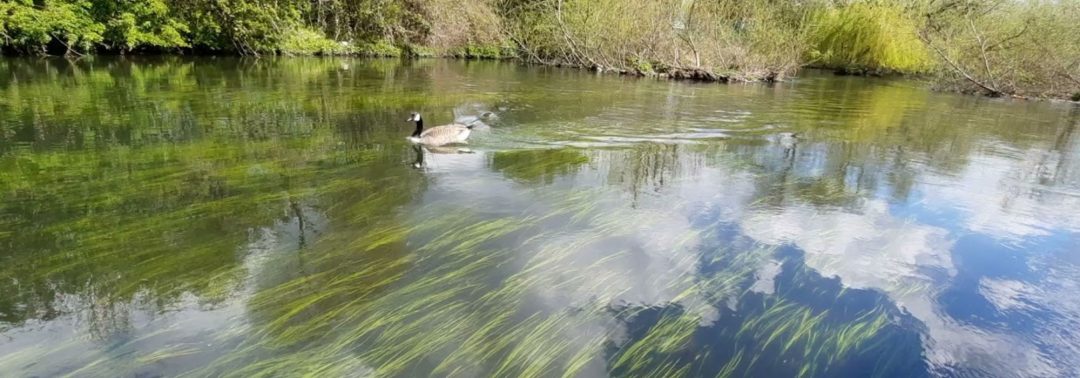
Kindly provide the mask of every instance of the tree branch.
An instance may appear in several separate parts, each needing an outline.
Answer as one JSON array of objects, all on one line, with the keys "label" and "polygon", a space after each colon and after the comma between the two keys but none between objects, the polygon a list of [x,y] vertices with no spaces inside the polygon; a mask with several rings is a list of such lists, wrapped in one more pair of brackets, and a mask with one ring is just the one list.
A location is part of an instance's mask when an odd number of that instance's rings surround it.
[{"label": "tree branch", "polygon": [[923,31],[920,36],[926,44],[928,46],[948,65],[955,71],[964,77],[968,81],[986,91],[989,95],[998,96],[1002,94],[1000,91],[985,84],[976,79],[964,70],[955,62],[947,56],[945,52],[932,43],[929,36],[928,37]]},{"label": "tree branch", "polygon": [[1004,38],[1000,41],[988,47],[986,51],[992,51],[1008,42],[1020,37],[1027,32],[1030,25],[1029,23],[1025,23],[1023,29],[1017,33],[1011,36]]},{"label": "tree branch", "polygon": [[998,87],[990,66],[987,50],[985,39],[981,35],[970,17],[966,17],[974,36],[980,45],[980,53],[984,66],[985,72],[991,84],[994,88]]},{"label": "tree branch", "polygon": [[593,66],[598,66],[592,59],[585,55],[578,53],[576,45],[566,29],[566,27],[562,17],[562,8],[563,0],[557,0],[556,19],[559,25],[564,38],[571,50],[572,55],[574,55],[579,65],[584,61],[588,61]]},{"label": "tree branch", "polygon": [[62,45],[65,47],[65,57],[71,54],[80,57],[84,55],[80,53],[75,49],[74,49],[60,37],[52,33],[48,34],[51,36]]}]

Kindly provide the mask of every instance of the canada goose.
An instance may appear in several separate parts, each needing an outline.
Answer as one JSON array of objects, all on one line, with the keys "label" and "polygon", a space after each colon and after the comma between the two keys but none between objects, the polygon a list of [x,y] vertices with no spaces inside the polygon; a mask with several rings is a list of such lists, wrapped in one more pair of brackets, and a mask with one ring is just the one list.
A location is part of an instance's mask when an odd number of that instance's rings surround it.
[{"label": "canada goose", "polygon": [[797,133],[791,132],[783,132],[779,134],[778,142],[785,148],[793,148],[797,142],[799,137]]},{"label": "canada goose", "polygon": [[457,143],[465,143],[471,132],[473,125],[458,124],[456,123],[438,126],[425,130],[423,124],[422,116],[418,112],[413,112],[406,122],[415,122],[416,127],[412,135],[407,138],[411,142],[428,146],[438,146]]},{"label": "canada goose", "polygon": [[798,141],[798,134],[793,132],[784,132],[779,134],[778,139],[779,144],[783,148],[784,152],[785,159],[790,158],[794,158],[796,155],[796,148]]}]

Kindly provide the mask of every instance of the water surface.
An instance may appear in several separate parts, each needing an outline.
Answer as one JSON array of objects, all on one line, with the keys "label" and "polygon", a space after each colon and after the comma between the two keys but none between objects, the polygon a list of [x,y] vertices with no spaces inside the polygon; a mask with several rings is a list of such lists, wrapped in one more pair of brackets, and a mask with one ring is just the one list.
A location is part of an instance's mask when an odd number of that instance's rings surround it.
[{"label": "water surface", "polygon": [[[97,59],[83,61],[4,59],[0,70],[0,376],[582,376],[1012,376],[1071,377],[1080,370],[1080,132],[1080,106],[936,94],[916,82],[807,74],[792,82],[768,86],[677,83],[494,62],[187,58]],[[466,148],[417,149],[407,143],[409,111],[421,111],[428,124],[467,121],[487,111]]]}]

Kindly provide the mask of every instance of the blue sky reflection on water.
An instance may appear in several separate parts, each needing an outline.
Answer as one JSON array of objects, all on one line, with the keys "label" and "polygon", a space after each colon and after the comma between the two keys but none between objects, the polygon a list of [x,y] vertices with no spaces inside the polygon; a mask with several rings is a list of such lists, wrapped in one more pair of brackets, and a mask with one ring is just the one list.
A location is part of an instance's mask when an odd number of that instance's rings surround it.
[{"label": "blue sky reflection on water", "polygon": [[[775,175],[770,171],[756,174],[719,165],[699,164],[691,157],[666,188],[658,188],[647,202],[684,216],[649,218],[657,226],[641,232],[660,242],[646,251],[672,259],[664,247],[673,236],[693,226],[683,221],[703,212],[734,226],[734,232],[766,244],[795,246],[809,268],[826,277],[838,277],[845,287],[879,291],[923,325],[925,357],[938,374],[998,374],[1007,371],[1022,375],[1067,376],[1074,371],[1076,336],[1071,334],[1078,312],[1066,293],[1076,284],[1070,275],[1075,260],[1048,266],[1048,260],[1068,259],[1077,243],[1076,210],[1080,210],[1080,203],[1068,194],[1046,193],[1016,177],[1030,161],[1011,159],[980,160],[959,175],[921,175],[906,201],[895,201],[885,189],[863,196],[842,209],[787,202],[776,206],[749,204],[755,196],[755,177]],[[593,164],[564,179],[567,186],[613,181],[608,174],[593,172],[616,164],[610,153],[590,158]],[[650,288],[647,284],[624,283],[609,286],[620,293],[618,300],[649,305],[668,304],[674,293],[622,292],[627,288]],[[462,155],[446,159],[433,172],[445,169],[447,181],[457,181],[448,175],[470,164],[482,170],[484,157]],[[655,272],[615,268],[613,275],[628,277],[653,277],[661,272],[684,274],[696,268],[673,269],[666,265]],[[452,196],[478,196],[491,191],[498,183],[478,182],[474,190],[462,190]],[[778,274],[779,263],[771,261],[761,266],[765,276]],[[813,177],[814,167],[794,167],[794,176]],[[829,148],[824,142],[806,142],[804,149]],[[648,212],[658,210],[638,202],[638,211]],[[773,283],[754,286],[772,291]],[[637,266],[663,259],[650,257]],[[1054,287],[1057,294],[1042,291]],[[578,296],[596,295],[593,290]],[[706,308],[709,314],[722,309]],[[717,315],[702,316],[704,322]]]}]

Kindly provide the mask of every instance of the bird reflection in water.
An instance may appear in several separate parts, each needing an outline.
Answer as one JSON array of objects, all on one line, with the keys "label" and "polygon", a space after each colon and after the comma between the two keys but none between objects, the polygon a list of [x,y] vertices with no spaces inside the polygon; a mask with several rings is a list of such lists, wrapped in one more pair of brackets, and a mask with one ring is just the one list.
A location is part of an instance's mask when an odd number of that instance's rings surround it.
[{"label": "bird reflection in water", "polygon": [[412,145],[416,157],[412,164],[412,168],[421,169],[426,166],[426,154],[471,154],[475,152],[470,149],[462,147],[448,146],[426,146],[419,144]]}]

